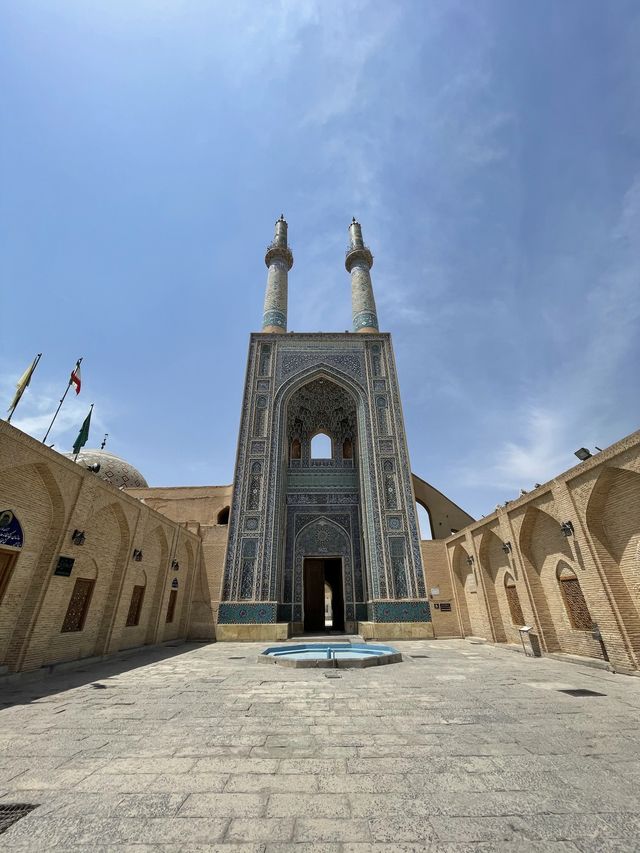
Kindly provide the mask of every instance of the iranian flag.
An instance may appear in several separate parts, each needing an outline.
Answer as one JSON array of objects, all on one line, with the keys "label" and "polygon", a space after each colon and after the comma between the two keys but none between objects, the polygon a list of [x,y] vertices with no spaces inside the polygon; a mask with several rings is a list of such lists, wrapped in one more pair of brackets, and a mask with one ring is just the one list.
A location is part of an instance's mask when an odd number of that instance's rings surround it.
[{"label": "iranian flag", "polygon": [[81,384],[81,380],[80,361],[78,361],[74,369],[71,373],[70,378],[70,384],[73,384],[75,389],[76,395],[80,394]]}]

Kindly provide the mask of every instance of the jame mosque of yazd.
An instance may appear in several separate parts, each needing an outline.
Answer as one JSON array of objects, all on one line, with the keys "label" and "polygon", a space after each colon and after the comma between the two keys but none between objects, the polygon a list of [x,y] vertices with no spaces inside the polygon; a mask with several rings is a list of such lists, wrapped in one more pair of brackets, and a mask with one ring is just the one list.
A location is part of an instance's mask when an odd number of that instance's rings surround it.
[{"label": "jame mosque of yazd", "polygon": [[[478,637],[494,643],[518,644],[522,626],[529,626],[532,646],[545,654],[595,658],[623,672],[640,670],[640,432],[634,433],[524,495],[477,522],[435,488],[412,473],[390,334],[380,331],[371,277],[373,258],[357,221],[350,224],[345,266],[351,278],[353,327],[350,333],[287,333],[288,276],[294,262],[282,216],[265,257],[268,272],[262,331],[251,335],[233,485],[151,488],[132,465],[105,451],[83,451],[77,463],[0,420],[0,675],[172,641],[278,640],[330,630],[375,639]],[[427,509],[432,538],[420,539],[416,504]]]}]

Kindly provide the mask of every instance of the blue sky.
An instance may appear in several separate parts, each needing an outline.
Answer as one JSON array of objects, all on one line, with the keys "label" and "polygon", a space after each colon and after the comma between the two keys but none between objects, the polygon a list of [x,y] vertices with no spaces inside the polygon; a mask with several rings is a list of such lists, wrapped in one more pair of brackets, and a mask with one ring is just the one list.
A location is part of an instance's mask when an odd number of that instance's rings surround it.
[{"label": "blue sky", "polygon": [[8,405],[15,381],[37,351],[45,356],[12,422],[40,439],[77,357],[84,356],[82,394],[67,404],[50,440],[68,452],[91,402],[95,403],[91,447],[108,431],[110,449],[138,466],[152,485],[231,482],[249,332],[260,327],[266,272],[263,259],[278,214],[286,213],[295,261],[289,284],[289,328],[296,331],[350,329],[350,282],[342,264],[349,220],[356,214],[375,256],[373,279],[382,329],[393,333],[413,469],[476,516],[572,465],[580,445],[604,447],[638,427],[640,344],[640,4],[575,0],[441,2],[197,0],[191,2],[23,0],[0,6],[0,166],[0,274],[2,279],[1,392]]}]

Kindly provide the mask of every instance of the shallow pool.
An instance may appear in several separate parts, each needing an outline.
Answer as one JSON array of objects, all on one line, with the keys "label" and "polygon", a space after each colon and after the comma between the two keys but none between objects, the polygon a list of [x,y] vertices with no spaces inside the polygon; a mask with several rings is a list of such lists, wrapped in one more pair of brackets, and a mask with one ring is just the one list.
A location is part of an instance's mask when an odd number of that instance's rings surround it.
[{"label": "shallow pool", "polygon": [[394,647],[377,644],[329,642],[331,643],[311,643],[269,647],[261,653],[260,658],[263,662],[280,664],[298,667],[344,667],[351,666],[358,667],[399,662],[403,659],[401,655]]}]

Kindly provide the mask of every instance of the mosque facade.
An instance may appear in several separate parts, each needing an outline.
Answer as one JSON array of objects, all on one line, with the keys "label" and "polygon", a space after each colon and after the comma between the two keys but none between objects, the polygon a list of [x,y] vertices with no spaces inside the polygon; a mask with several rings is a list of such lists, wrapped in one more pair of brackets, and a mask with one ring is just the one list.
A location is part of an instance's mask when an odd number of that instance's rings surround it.
[{"label": "mosque facade", "polygon": [[[624,672],[640,671],[640,432],[634,433],[477,521],[411,470],[391,337],[380,331],[371,277],[373,258],[357,221],[351,222],[345,264],[351,279],[352,331],[343,333],[297,333],[287,332],[288,276],[294,262],[282,216],[264,259],[268,270],[262,330],[251,334],[233,484],[218,486],[149,487],[141,471],[107,451],[85,450],[75,462],[0,420],[0,679],[16,673],[166,642],[244,640],[269,641],[330,630],[381,639],[469,637],[517,648],[525,625],[529,652],[585,659]],[[428,510],[431,539],[420,538],[416,504]]]}]

